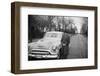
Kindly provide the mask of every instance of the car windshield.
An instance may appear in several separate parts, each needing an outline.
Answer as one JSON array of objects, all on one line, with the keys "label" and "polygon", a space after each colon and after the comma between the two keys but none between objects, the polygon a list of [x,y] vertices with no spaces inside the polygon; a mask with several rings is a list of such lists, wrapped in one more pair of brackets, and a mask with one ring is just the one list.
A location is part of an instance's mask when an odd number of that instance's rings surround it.
[{"label": "car windshield", "polygon": [[59,33],[46,33],[45,36],[47,38],[59,38],[61,34]]}]

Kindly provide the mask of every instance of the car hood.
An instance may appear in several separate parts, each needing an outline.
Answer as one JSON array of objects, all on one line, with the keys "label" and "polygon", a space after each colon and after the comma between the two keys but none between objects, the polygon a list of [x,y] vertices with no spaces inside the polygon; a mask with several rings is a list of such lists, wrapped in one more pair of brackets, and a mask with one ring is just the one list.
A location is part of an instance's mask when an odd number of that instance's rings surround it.
[{"label": "car hood", "polygon": [[42,49],[49,50],[53,47],[51,46],[55,46],[59,45],[59,42],[61,42],[57,39],[42,39],[36,42],[34,42],[30,44],[31,49]]}]

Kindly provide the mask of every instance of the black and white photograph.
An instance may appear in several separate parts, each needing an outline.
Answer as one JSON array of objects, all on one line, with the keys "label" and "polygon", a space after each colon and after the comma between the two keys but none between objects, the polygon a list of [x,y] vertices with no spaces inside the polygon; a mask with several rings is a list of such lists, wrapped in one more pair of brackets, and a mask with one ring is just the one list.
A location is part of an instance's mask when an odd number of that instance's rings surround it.
[{"label": "black and white photograph", "polygon": [[30,15],[29,13],[28,18],[28,59],[29,61],[38,60],[47,60],[64,59],[79,59],[88,58],[88,17],[72,16],[64,16],[48,15]]},{"label": "black and white photograph", "polygon": [[11,4],[11,30],[12,31],[11,34],[12,41],[11,42],[11,72],[16,73],[14,74],[33,73],[51,72],[64,71],[82,70],[91,69],[97,69],[97,53],[98,55],[97,48],[97,34],[98,30],[97,23],[97,7],[91,6],[67,5],[53,4],[41,3],[21,2],[15,2]]}]

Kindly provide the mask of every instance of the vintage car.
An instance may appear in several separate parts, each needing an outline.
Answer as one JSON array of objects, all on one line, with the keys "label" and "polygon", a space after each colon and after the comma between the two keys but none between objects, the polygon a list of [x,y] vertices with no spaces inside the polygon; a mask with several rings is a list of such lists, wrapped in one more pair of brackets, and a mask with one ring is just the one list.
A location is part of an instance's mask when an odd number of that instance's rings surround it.
[{"label": "vintage car", "polygon": [[61,48],[62,48],[64,44],[63,45],[63,40],[62,40],[65,34],[63,33],[65,32],[53,31],[49,31],[51,32],[46,32],[43,38],[39,40],[36,42],[29,43],[28,48],[28,55],[29,57],[40,58],[58,58],[59,59],[60,58],[60,54]]}]

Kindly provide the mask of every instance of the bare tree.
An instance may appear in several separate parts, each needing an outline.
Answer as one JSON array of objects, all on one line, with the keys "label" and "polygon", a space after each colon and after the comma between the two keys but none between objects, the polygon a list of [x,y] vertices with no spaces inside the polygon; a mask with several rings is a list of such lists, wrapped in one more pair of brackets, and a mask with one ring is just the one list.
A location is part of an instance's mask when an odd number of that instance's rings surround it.
[{"label": "bare tree", "polygon": [[84,22],[81,29],[81,33],[86,34],[84,35],[88,35],[88,18],[83,18]]}]

